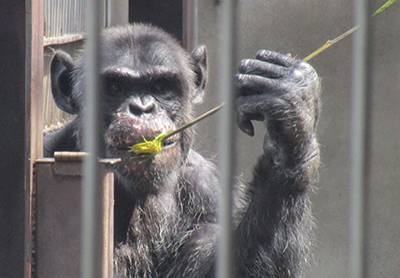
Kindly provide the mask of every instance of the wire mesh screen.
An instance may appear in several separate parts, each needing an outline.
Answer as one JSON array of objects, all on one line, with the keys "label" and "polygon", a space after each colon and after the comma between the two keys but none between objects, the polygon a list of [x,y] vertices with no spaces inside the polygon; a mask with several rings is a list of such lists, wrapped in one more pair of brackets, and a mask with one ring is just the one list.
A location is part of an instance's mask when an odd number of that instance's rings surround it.
[{"label": "wire mesh screen", "polygon": [[57,37],[62,36],[68,34],[80,34],[84,32],[85,28],[85,0],[45,0],[45,37]]}]

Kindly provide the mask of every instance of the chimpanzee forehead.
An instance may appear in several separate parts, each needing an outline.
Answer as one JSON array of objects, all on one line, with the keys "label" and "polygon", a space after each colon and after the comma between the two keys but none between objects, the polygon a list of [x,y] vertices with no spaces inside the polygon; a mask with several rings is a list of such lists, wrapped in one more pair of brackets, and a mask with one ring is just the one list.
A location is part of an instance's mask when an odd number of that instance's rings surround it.
[{"label": "chimpanzee forehead", "polygon": [[183,60],[181,56],[177,55],[177,51],[169,45],[161,41],[153,40],[144,40],[140,41],[136,40],[131,40],[124,43],[120,41],[114,44],[109,51],[104,51],[104,67],[108,67],[112,66],[132,69],[138,71],[145,70],[146,68],[157,67],[168,67],[178,71],[182,66]]}]

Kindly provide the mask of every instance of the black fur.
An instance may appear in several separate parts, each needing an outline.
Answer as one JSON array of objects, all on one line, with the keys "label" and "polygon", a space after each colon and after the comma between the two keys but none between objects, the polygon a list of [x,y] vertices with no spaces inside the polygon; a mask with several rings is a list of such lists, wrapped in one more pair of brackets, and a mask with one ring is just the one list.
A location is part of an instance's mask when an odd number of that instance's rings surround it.
[{"label": "black fur", "polygon": [[[193,134],[190,130],[174,138],[164,152],[156,156],[153,162],[144,160],[127,152],[127,147],[142,140],[142,135],[151,140],[161,131],[169,131],[186,123],[192,118],[192,104],[201,100],[206,80],[206,48],[201,47],[188,56],[177,42],[161,30],[145,25],[135,25],[104,31],[102,47],[102,71],[105,82],[105,91],[102,97],[105,112],[104,137],[108,157],[121,157],[122,161],[116,168],[115,217],[115,277],[214,277],[216,247],[218,243],[219,228],[216,213],[219,190],[218,174],[215,166],[191,149]],[[316,72],[308,64],[274,52],[260,51],[254,60],[242,60],[237,77],[239,93],[237,103],[239,128],[253,136],[252,120],[264,121],[267,129],[264,144],[264,152],[259,159],[250,184],[238,184],[234,192],[234,220],[237,239],[235,264],[238,277],[299,277],[309,257],[313,223],[307,194],[319,163],[319,150],[315,132],[319,111],[319,82]],[[52,85],[54,97],[59,107],[70,113],[78,113],[77,118],[64,129],[48,134],[45,139],[45,156],[50,156],[57,150],[81,150],[81,130],[84,107],[82,95],[84,91],[84,58],[79,58],[75,64],[67,54],[58,52],[52,62]]]}]

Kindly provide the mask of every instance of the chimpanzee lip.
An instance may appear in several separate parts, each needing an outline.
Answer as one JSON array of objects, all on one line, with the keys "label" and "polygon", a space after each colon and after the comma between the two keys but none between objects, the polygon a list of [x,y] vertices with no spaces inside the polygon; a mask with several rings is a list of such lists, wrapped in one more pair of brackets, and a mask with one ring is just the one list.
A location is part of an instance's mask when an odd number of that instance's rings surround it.
[{"label": "chimpanzee lip", "polygon": [[176,134],[170,137],[165,140],[164,147],[170,147],[174,145],[178,142],[180,137],[179,134]]}]

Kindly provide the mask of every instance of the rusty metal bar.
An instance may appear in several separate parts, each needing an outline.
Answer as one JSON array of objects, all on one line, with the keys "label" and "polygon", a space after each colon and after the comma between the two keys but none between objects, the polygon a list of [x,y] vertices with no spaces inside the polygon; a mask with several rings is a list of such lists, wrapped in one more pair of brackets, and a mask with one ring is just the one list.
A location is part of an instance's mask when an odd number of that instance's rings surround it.
[{"label": "rusty metal bar", "polygon": [[30,136],[29,183],[25,187],[25,202],[26,206],[25,223],[26,223],[25,260],[26,270],[25,277],[31,277],[33,265],[34,267],[32,254],[34,254],[33,237],[34,222],[32,217],[33,211],[33,202],[32,198],[33,186],[33,169],[35,159],[43,157],[43,135],[44,117],[42,108],[44,99],[43,92],[44,60],[43,54],[44,22],[44,0],[37,0],[35,1],[26,1],[30,3],[31,29],[30,54],[30,96],[30,124],[31,128],[29,136]]},{"label": "rusty metal bar", "polygon": [[53,156],[56,161],[60,161],[69,162],[75,161],[82,162],[88,155],[88,153],[84,152],[55,152]]},{"label": "rusty metal bar", "polygon": [[79,41],[84,39],[84,35],[82,34],[75,34],[73,35],[67,35],[56,37],[48,37],[44,38],[44,46],[57,45],[59,45],[74,42]]}]

